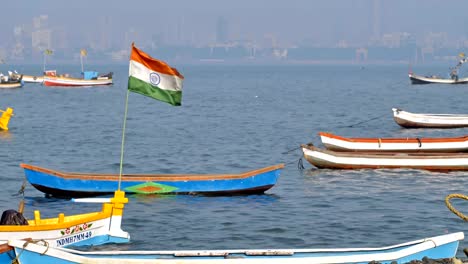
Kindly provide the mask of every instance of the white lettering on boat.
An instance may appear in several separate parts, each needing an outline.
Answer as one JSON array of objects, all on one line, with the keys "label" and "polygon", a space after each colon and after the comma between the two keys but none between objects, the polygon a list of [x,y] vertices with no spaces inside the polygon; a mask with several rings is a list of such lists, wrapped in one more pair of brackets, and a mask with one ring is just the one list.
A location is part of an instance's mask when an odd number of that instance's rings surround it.
[{"label": "white lettering on boat", "polygon": [[64,238],[63,238],[56,240],[57,246],[57,247],[64,246],[79,242],[80,241],[88,239],[92,237],[92,233],[93,232],[89,231],[88,232],[77,234]]}]

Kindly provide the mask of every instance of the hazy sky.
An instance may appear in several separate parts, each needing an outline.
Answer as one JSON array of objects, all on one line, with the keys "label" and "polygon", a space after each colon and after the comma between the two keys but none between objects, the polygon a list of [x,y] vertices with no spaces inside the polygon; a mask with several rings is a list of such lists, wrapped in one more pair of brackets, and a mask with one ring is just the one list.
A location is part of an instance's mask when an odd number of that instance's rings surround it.
[{"label": "hazy sky", "polygon": [[79,35],[86,31],[90,32],[97,31],[105,18],[109,21],[113,39],[121,38],[125,31],[134,28],[140,35],[149,36],[159,33],[168,34],[174,33],[179,28],[185,40],[197,42],[214,40],[217,18],[223,16],[228,22],[230,39],[260,39],[274,34],[279,44],[288,44],[307,39],[314,42],[335,42],[340,39],[357,42],[361,41],[365,42],[375,31],[375,6],[377,2],[378,18],[378,28],[379,33],[392,32],[409,32],[417,36],[429,32],[448,32],[454,39],[468,36],[468,0],[291,0],[287,1],[271,0],[174,0],[170,1],[150,0],[78,0],[17,0],[15,1],[2,1],[2,15],[0,19],[3,32],[12,32],[15,25],[31,24],[33,16],[49,15],[49,28],[61,28],[70,34]]}]

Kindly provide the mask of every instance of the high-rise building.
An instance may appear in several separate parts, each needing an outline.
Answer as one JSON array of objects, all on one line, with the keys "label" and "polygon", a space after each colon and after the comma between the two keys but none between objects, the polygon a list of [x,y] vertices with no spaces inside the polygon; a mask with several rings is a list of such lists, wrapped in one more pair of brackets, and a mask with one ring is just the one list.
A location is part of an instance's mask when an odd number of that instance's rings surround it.
[{"label": "high-rise building", "polygon": [[228,29],[228,21],[223,17],[218,17],[216,25],[216,42],[219,43],[223,43],[228,41],[228,36],[229,34]]},{"label": "high-rise building", "polygon": [[52,33],[51,30],[45,29],[41,30],[37,30],[32,32],[32,48],[37,51],[43,51],[43,50],[51,48],[51,37]]},{"label": "high-rise building", "polygon": [[46,28],[47,27],[48,15],[41,15],[37,17],[34,17],[33,20],[33,28],[36,29]]},{"label": "high-rise building", "polygon": [[373,0],[372,24],[372,38],[376,40],[380,38],[381,30],[381,25],[380,8],[381,10],[380,4],[380,0]]}]

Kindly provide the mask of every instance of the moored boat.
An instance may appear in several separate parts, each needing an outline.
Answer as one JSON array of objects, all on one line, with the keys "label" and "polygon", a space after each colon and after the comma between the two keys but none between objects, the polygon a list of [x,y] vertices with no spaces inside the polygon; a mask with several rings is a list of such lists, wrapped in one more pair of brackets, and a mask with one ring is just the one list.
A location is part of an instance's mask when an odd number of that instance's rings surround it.
[{"label": "moored boat", "polygon": [[63,75],[59,76],[55,76],[45,75],[43,78],[43,85],[48,86],[57,86],[69,87],[92,86],[102,86],[109,85],[113,84],[113,73],[111,72],[107,74],[103,75],[98,75],[98,72],[90,71],[82,72],[83,76],[82,78],[76,78],[68,76]]},{"label": "moored boat", "polygon": [[463,84],[468,83],[468,77],[462,78],[443,78],[435,75],[427,76],[418,75],[413,73],[408,73],[409,77],[412,84],[429,84],[433,83],[444,84]]},{"label": "moored boat", "polygon": [[[90,245],[98,245],[108,243],[125,243],[129,241],[130,235],[121,229],[121,224],[124,206],[128,201],[123,191],[116,191],[114,197],[103,201],[102,211],[71,215],[65,215],[60,212],[56,218],[42,218],[39,210],[34,210],[34,218],[27,220],[20,214],[14,210],[5,211],[2,216],[2,220],[7,219],[4,215],[13,215],[8,218],[17,220],[21,220],[21,225],[17,223],[4,223],[0,224],[0,243],[6,243],[10,240],[15,239],[28,239],[45,241],[50,247],[60,247]],[[9,251],[0,255],[0,263],[11,263],[2,261],[9,256]]]},{"label": "moored boat", "polygon": [[367,151],[400,152],[459,152],[468,151],[468,136],[445,138],[363,138],[348,138],[335,135],[331,133],[319,132],[322,143],[328,150],[337,151],[342,151],[363,152]]},{"label": "moored boat", "polygon": [[409,77],[412,84],[429,84],[433,83],[440,84],[463,84],[468,83],[468,77],[459,78],[459,70],[462,65],[468,61],[468,58],[465,57],[465,53],[461,52],[459,55],[460,59],[456,66],[450,68],[451,70],[450,74],[450,78],[445,78],[435,75],[431,75],[425,76],[414,74],[411,70],[409,73]]},{"label": "moored boat", "polygon": [[[285,167],[282,163],[277,165],[271,166],[238,174],[123,174],[121,178],[121,189],[128,193],[151,194],[189,194],[222,195],[245,194],[263,193],[275,185],[280,174],[280,170]],[[119,174],[80,173],[66,172],[43,168],[27,164],[21,164],[27,179],[35,188],[49,195],[59,197],[83,197],[94,196],[111,193],[118,187]]]},{"label": "moored boat", "polygon": [[372,169],[387,168],[392,169],[399,168],[433,170],[446,171],[457,170],[468,170],[468,153],[431,153],[419,152],[413,153],[391,152],[339,152],[321,149],[316,147],[311,144],[301,145],[304,157],[309,163],[318,168],[339,169]]},{"label": "moored boat", "polygon": [[9,77],[13,79],[17,79],[21,77],[24,84],[25,83],[42,83],[43,79],[43,77],[42,75],[38,76],[28,75],[18,73],[16,70],[12,72],[11,71],[7,72],[9,73]]},{"label": "moored boat", "polygon": [[397,108],[392,108],[394,120],[399,125],[406,128],[451,128],[468,127],[468,115],[462,114],[420,114],[407,112]]},{"label": "moored boat", "polygon": [[287,263],[310,264],[317,264],[332,263],[336,264],[347,263],[380,263],[384,264],[397,263],[408,263],[412,261],[420,261],[424,258],[435,259],[447,259],[455,257],[460,242],[465,237],[462,232],[447,234],[380,248],[341,248],[319,249],[267,249],[231,250],[207,250],[199,251],[195,250],[163,251],[84,251],[49,247],[40,242],[9,241],[8,245],[15,250],[19,264],[40,263],[131,263],[186,264],[200,264],[204,263],[219,264],[282,264]]},{"label": "moored boat", "polygon": [[0,73],[0,89],[4,89],[19,88],[23,86],[23,84],[22,75],[18,76],[11,77],[9,76],[4,76],[4,75]]},{"label": "moored boat", "polygon": [[38,76],[28,75],[23,75],[23,81],[26,83],[42,83],[43,81],[43,77],[42,75]]}]

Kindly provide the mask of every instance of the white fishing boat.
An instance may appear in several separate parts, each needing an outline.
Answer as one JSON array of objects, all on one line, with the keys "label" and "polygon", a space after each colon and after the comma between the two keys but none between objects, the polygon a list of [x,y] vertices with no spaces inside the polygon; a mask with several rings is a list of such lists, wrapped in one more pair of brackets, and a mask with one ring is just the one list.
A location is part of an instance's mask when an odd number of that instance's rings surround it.
[{"label": "white fishing boat", "polygon": [[410,80],[412,84],[429,84],[433,83],[440,84],[463,84],[468,83],[468,77],[459,78],[459,70],[462,65],[468,61],[468,58],[465,57],[465,53],[461,52],[459,55],[460,59],[457,64],[457,65],[451,68],[450,78],[445,78],[435,75],[429,75],[425,76],[414,74],[410,69],[409,76]]},{"label": "white fishing boat", "polygon": [[19,88],[23,86],[23,79],[22,81],[23,76],[21,75],[13,76],[7,75],[3,75],[1,72],[0,75],[0,89],[6,89]]},{"label": "white fishing boat", "polygon": [[410,80],[412,84],[429,84],[433,83],[446,84],[463,84],[468,83],[468,77],[462,78],[443,78],[439,76],[434,75],[424,76],[415,74],[411,72],[410,71],[409,76]]},{"label": "white fishing boat", "polygon": [[43,76],[41,75],[37,76],[22,74],[18,73],[15,69],[15,71],[9,71],[9,77],[13,79],[19,79],[21,76],[24,83],[42,83],[43,79]]},{"label": "white fishing boat", "polygon": [[392,108],[393,114],[394,119],[396,123],[403,127],[408,128],[449,128],[468,127],[468,115],[464,114],[421,114],[407,112],[397,108]]},{"label": "white fishing boat", "polygon": [[100,75],[96,72],[92,72],[88,71],[89,72],[83,72],[83,78],[76,78],[69,76],[47,76],[47,75],[43,77],[43,86],[59,86],[70,87],[91,86],[95,86],[110,85],[114,83],[112,78],[113,72],[104,75]]},{"label": "white fishing boat", "polygon": [[432,170],[437,171],[468,170],[468,153],[431,153],[419,152],[413,153],[391,152],[339,152],[321,149],[316,147],[311,144],[301,145],[304,157],[309,163],[318,168],[339,169],[378,169],[383,168],[394,169],[399,168]]}]

